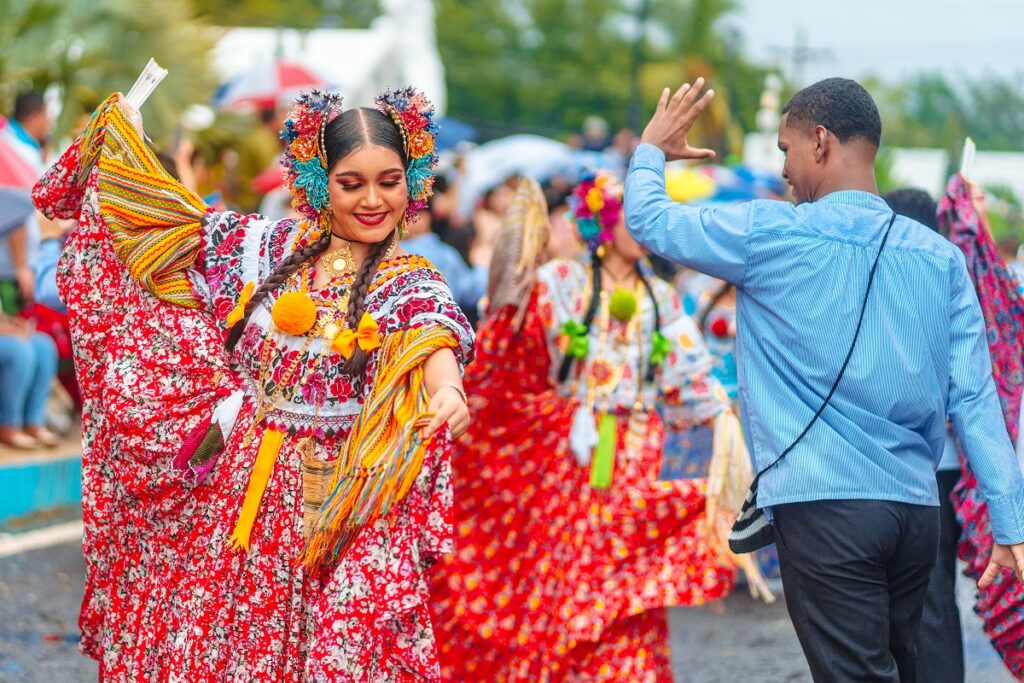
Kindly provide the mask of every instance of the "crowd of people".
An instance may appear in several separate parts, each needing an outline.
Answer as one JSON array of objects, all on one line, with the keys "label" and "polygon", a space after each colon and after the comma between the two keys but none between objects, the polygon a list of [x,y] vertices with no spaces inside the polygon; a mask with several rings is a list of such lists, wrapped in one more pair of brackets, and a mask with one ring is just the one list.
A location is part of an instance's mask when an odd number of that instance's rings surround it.
[{"label": "crowd of people", "polygon": [[993,643],[1014,675],[1024,676],[1020,582],[1024,574],[1024,484],[1014,447],[1020,417],[1024,308],[1017,275],[987,232],[982,190],[956,175],[941,206],[919,190],[879,196],[872,171],[882,126],[871,96],[852,80],[828,79],[793,96],[778,131],[791,197],[711,206],[680,205],[666,194],[665,162],[713,158],[686,137],[713,94],[700,81],[664,95],[642,136],[615,135],[593,118],[576,144],[621,162],[616,169],[582,169],[578,178],[504,178],[462,213],[465,167],[453,154],[438,171],[437,124],[431,103],[413,88],[382,92],[372,107],[345,109],[337,95],[312,91],[285,109],[267,108],[231,156],[230,173],[213,172],[187,142],[163,155],[148,143],[141,114],[117,94],[106,100],[48,170],[43,161],[52,123],[38,94],[22,96],[2,132],[43,177],[0,247],[0,443],[25,449],[53,443],[43,411],[62,357],[73,355],[82,417],[86,587],[80,620],[83,652],[99,661],[102,680],[447,681],[671,681],[666,608],[717,601],[742,583],[767,602],[775,599],[764,576],[778,575],[814,680],[963,681],[963,656],[953,588],[958,551],[979,583],[979,608]]}]

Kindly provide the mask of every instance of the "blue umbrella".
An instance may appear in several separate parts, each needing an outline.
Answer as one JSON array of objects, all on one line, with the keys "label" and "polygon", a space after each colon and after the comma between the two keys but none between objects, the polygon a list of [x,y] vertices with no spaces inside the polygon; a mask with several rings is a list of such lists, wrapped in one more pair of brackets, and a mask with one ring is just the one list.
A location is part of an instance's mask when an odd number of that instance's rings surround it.
[{"label": "blue umbrella", "polygon": [[439,122],[439,132],[436,143],[437,150],[441,151],[452,149],[460,143],[475,140],[477,133],[476,129],[467,123],[457,119],[449,117],[442,117]]}]

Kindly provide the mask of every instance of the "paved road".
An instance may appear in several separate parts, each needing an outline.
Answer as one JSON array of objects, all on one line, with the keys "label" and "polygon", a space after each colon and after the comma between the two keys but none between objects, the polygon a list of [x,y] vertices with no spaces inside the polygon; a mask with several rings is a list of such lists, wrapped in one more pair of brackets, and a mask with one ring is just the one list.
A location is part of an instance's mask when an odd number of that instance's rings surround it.
[{"label": "paved road", "polygon": [[[83,683],[96,680],[96,665],[76,651],[76,618],[83,577],[83,562],[77,544],[71,543],[0,559],[0,683]],[[713,608],[671,610],[673,662],[678,683],[802,683],[810,679],[782,600],[770,607],[755,603],[742,591]],[[1013,683],[981,633],[973,613],[964,612],[969,673],[968,683]],[[970,598],[970,585],[965,583],[962,604]]]}]

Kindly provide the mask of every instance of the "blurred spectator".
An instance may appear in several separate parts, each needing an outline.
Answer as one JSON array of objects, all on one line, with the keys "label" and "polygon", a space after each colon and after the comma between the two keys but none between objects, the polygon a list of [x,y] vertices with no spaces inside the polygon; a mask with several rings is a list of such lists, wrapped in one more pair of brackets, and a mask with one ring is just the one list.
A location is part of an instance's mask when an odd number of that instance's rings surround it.
[{"label": "blurred spectator", "polygon": [[556,186],[548,186],[543,189],[549,213],[550,235],[545,254],[546,259],[560,258],[565,259],[576,259],[582,252],[582,244],[578,238],[575,227],[568,217],[569,207],[567,202],[570,192]]},{"label": "blurred spectator", "polygon": [[[35,213],[22,226],[7,234],[0,242],[0,310],[9,315],[18,315],[24,307],[32,302],[34,295],[34,276],[30,266],[38,251],[39,227]],[[43,148],[53,130],[53,123],[41,94],[37,92],[26,92],[17,97],[12,115],[0,133],[6,136],[12,147],[24,160],[41,174],[44,169]]]},{"label": "blurred spectator", "polygon": [[[961,683],[964,679],[964,659],[960,617],[955,594],[957,551],[961,530],[950,495],[960,478],[960,467],[957,444],[952,430],[947,427],[943,451],[936,473],[939,496],[940,534],[937,561],[929,580],[918,638],[918,680],[939,683]],[[911,218],[935,231],[940,233],[937,215],[937,204],[928,193],[920,189],[906,188],[887,193],[883,198],[895,213]]]},{"label": "blurred spectator", "polygon": [[48,111],[42,94],[34,91],[30,91],[21,94],[16,98],[13,112],[2,132],[12,144],[15,150],[41,174],[44,169],[43,148],[52,133],[53,123]]},{"label": "blurred spectator", "polygon": [[47,335],[36,332],[31,321],[0,315],[0,444],[20,449],[30,449],[58,444],[59,439],[44,426],[45,408],[57,367],[57,352],[53,340]]},{"label": "blurred spectator", "polygon": [[252,181],[270,166],[275,164],[282,151],[279,133],[284,115],[273,108],[259,110],[258,123],[242,138],[237,147],[237,161],[234,167],[235,173],[235,203],[243,212],[250,213],[258,210],[261,196],[251,185]]},{"label": "blurred spectator", "polygon": [[[500,183],[487,192],[478,203],[472,215],[473,234],[470,249],[493,249],[505,213],[512,202],[518,182],[518,177],[513,176]],[[467,260],[471,260],[472,256],[467,254]]]},{"label": "blurred spectator", "polygon": [[471,321],[475,322],[477,313],[477,304],[486,291],[488,276],[488,268],[492,253],[484,247],[475,246],[470,252],[472,266],[467,266],[466,262],[453,246],[443,242],[434,230],[431,210],[424,210],[417,213],[417,220],[408,227],[402,246],[408,252],[427,258],[441,271],[453,292],[454,297]]},{"label": "blurred spectator", "polygon": [[604,150],[610,145],[610,128],[608,122],[599,116],[593,115],[587,117],[584,122],[583,129],[582,150],[599,152]]}]

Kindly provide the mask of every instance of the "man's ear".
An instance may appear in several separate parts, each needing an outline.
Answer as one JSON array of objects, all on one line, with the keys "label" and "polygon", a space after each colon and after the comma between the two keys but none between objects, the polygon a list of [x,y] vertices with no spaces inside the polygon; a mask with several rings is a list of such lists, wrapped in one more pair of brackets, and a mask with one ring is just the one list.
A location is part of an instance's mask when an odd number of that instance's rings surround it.
[{"label": "man's ear", "polygon": [[812,134],[813,140],[813,151],[816,163],[822,163],[828,155],[830,150],[831,138],[828,130],[824,126],[818,125],[814,129]]}]

